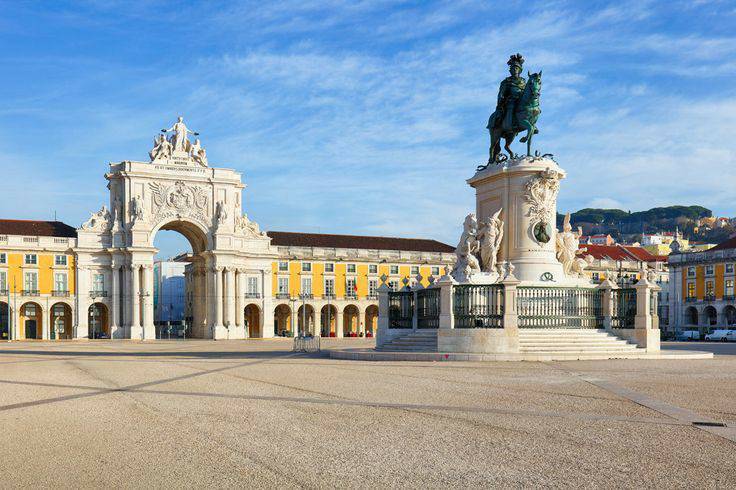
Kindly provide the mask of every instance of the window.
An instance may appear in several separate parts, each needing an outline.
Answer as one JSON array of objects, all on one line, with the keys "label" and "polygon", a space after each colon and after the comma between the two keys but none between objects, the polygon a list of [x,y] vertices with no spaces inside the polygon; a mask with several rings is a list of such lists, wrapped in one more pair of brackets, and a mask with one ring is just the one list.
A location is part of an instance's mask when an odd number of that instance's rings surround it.
[{"label": "window", "polygon": [[255,295],[258,294],[258,278],[256,277],[248,277],[247,279],[246,290],[247,288],[247,293],[251,295]]},{"label": "window", "polygon": [[711,263],[711,265],[706,265],[705,268],[705,274],[708,275],[713,275],[714,273],[714,267]]},{"label": "window", "polygon": [[398,274],[399,272],[399,266],[397,265],[391,265],[390,268],[390,274]]},{"label": "window", "polygon": [[280,277],[278,280],[278,294],[284,295],[289,293],[289,278],[287,277]]},{"label": "window", "polygon": [[714,297],[714,281],[710,280],[711,281],[706,281],[705,286],[705,294],[706,298],[710,298]]},{"label": "window", "polygon": [[24,315],[27,317],[35,317],[36,315],[36,305],[34,304],[26,304],[24,310],[25,310]]},{"label": "window", "polygon": [[67,264],[67,256],[65,255],[56,255],[55,258],[55,265],[60,266],[66,266]]},{"label": "window", "polygon": [[594,273],[592,273],[592,280],[596,281],[596,282],[600,281],[600,273],[596,272]]},{"label": "window", "polygon": [[302,265],[302,272],[311,272],[312,270],[312,264],[309,262],[303,262]]},{"label": "window", "polygon": [[687,297],[690,298],[695,298],[695,285],[693,282],[689,282],[687,286]]},{"label": "window", "polygon": [[414,276],[418,275],[420,270],[419,266],[411,266],[411,270],[410,274],[413,276]]},{"label": "window", "polygon": [[25,254],[24,261],[25,265],[37,265],[37,255],[35,254]]},{"label": "window", "polygon": [[7,257],[6,253],[0,253],[0,264],[6,264],[7,262]]},{"label": "window", "polygon": [[334,279],[332,278],[326,278],[324,282],[324,286],[325,296],[330,297],[334,297],[335,292],[334,287]]},{"label": "window", "polygon": [[394,292],[399,290],[399,285],[398,281],[394,280],[392,280],[388,282],[388,284],[389,290]]},{"label": "window", "polygon": [[334,271],[334,263],[325,263],[324,268],[325,272],[333,273]]},{"label": "window", "polygon": [[696,275],[696,271],[695,267],[688,267],[687,274],[688,277],[695,277]]},{"label": "window", "polygon": [[440,275],[440,267],[432,267],[431,270],[431,275],[436,277],[436,276]]},{"label": "window", "polygon": [[65,292],[68,290],[67,285],[67,273],[54,273],[54,291],[61,292]]},{"label": "window", "polygon": [[378,272],[378,265],[376,264],[370,264],[369,267],[369,273],[372,274],[377,274]]},{"label": "window", "polygon": [[725,283],[724,291],[724,295],[729,297],[733,297],[734,293],[734,281],[732,280],[726,280]]},{"label": "window", "polygon": [[104,291],[104,274],[97,274],[97,273],[93,275],[93,291],[97,292],[101,292]]},{"label": "window", "polygon": [[728,273],[733,273],[734,271],[734,264],[732,263],[725,265],[725,272]]},{"label": "window", "polygon": [[311,295],[312,293],[312,279],[308,277],[303,277],[301,280],[301,293],[307,295]]},{"label": "window", "polygon": [[0,271],[0,292],[2,292],[2,294],[6,294],[7,288],[7,273],[4,271]]},{"label": "window", "polygon": [[357,295],[357,291],[356,282],[354,278],[350,278],[346,279],[346,286],[345,293],[346,297],[355,298]]},{"label": "window", "polygon": [[288,272],[288,262],[284,261],[280,261],[278,264],[278,271],[283,272]]},{"label": "window", "polygon": [[378,281],[374,279],[370,280],[369,279],[368,287],[369,285],[369,290],[368,292],[370,297],[375,297],[377,294],[378,285]]},{"label": "window", "polygon": [[356,265],[354,264],[347,264],[347,273],[355,273],[356,271]]},{"label": "window", "polygon": [[38,276],[36,272],[25,272],[24,277],[24,290],[34,292],[38,290]]}]

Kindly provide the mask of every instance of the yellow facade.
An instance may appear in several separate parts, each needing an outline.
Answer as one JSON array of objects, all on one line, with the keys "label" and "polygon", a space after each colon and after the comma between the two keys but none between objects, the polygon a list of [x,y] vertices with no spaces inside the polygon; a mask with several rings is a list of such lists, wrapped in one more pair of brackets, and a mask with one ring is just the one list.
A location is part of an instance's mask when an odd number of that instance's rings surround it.
[{"label": "yellow facade", "polygon": [[[33,250],[21,251],[8,251],[0,248],[0,254],[6,253],[6,264],[0,264],[0,271],[5,271],[7,275],[6,287],[12,294],[16,293],[20,294],[24,289],[24,273],[34,271],[38,273],[38,294],[43,295],[51,295],[54,288],[54,273],[63,272],[67,273],[67,289],[70,296],[74,296],[75,274],[74,255],[57,252],[38,252]],[[25,254],[36,254],[37,260],[37,265],[25,265]],[[55,258],[58,254],[66,256],[67,266],[55,266]]]}]

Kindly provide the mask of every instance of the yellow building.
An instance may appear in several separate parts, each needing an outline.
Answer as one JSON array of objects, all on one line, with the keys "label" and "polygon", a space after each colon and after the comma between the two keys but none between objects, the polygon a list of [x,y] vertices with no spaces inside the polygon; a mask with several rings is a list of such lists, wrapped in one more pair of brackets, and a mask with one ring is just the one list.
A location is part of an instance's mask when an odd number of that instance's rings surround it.
[{"label": "yellow building", "polygon": [[11,339],[50,339],[73,338],[74,312],[76,308],[75,293],[75,267],[73,249],[76,242],[76,231],[72,227],[60,222],[15,220],[0,220],[0,338],[7,341],[9,333],[9,323],[12,327]]},{"label": "yellow building", "polygon": [[271,264],[271,294],[274,310],[274,331],[276,335],[288,335],[298,327],[300,331],[335,337],[373,335],[377,328],[377,290],[383,278],[392,290],[414,285],[419,279],[425,287],[443,274],[445,266],[452,266],[455,258],[453,247],[433,240],[381,237],[282,232],[266,232],[278,250],[279,259]]}]

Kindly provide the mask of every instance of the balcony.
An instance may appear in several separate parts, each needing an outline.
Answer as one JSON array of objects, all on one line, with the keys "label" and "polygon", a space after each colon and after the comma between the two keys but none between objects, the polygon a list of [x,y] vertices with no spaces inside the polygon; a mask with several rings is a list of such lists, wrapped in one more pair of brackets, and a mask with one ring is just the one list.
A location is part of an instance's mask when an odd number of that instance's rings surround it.
[{"label": "balcony", "polygon": [[366,297],[366,299],[371,300],[378,300],[378,294],[376,293],[371,293],[373,294],[368,294]]},{"label": "balcony", "polygon": [[733,301],[735,298],[736,297],[732,294],[724,294],[722,298],[723,301]]},{"label": "balcony", "polygon": [[357,299],[357,293],[353,292],[346,292],[344,298],[347,299],[353,299],[353,300]]},{"label": "balcony", "polygon": [[0,289],[0,296],[2,296],[4,297],[8,295],[9,293],[10,292],[6,289]]},{"label": "balcony", "polygon": [[25,296],[39,296],[39,290],[35,289],[25,289],[23,290],[22,291],[22,295]]},{"label": "balcony", "polygon": [[713,293],[709,293],[704,295],[704,301],[715,301],[715,294]]},{"label": "balcony", "polygon": [[299,294],[299,299],[311,300],[314,297],[312,293],[301,293],[303,294]]},{"label": "balcony", "polygon": [[291,294],[287,293],[280,292],[276,294],[276,298],[279,299],[290,299],[290,295]]},{"label": "balcony", "polygon": [[336,299],[336,297],[334,293],[326,293],[322,295],[323,300],[324,299],[328,299],[332,300]]},{"label": "balcony", "polygon": [[257,299],[261,298],[261,294],[257,292],[246,292],[245,294],[245,298],[252,299]]},{"label": "balcony", "polygon": [[52,290],[51,295],[55,297],[69,297],[70,294],[69,290]]},{"label": "balcony", "polygon": [[101,290],[91,290],[90,292],[89,290],[89,296],[92,298],[105,297],[109,296],[108,295],[107,291]]},{"label": "balcony", "polygon": [[697,300],[697,298],[693,296],[689,297],[685,297],[684,300],[686,303],[690,303],[698,301]]}]

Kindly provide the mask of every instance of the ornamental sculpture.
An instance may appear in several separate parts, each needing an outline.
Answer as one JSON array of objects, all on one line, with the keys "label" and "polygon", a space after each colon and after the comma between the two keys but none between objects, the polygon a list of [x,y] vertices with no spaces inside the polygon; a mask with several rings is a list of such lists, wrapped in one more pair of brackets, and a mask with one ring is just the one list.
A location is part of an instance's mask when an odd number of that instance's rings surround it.
[{"label": "ornamental sculpture", "polygon": [[483,272],[492,272],[496,271],[497,259],[504,233],[503,228],[503,221],[499,219],[502,210],[500,209],[490,217],[482,221],[479,227],[477,237],[479,244],[481,260],[481,267]]},{"label": "ornamental sculpture", "polygon": [[[526,131],[526,135],[521,138],[520,142],[527,144],[527,156],[532,156],[531,147],[533,135],[539,133],[536,123],[541,112],[539,101],[542,83],[542,71],[535,73],[528,73],[529,81],[525,80],[521,75],[524,61],[522,55],[517,53],[511,56],[508,62],[510,76],[503,80],[500,85],[495,111],[490,116],[486,127],[489,131],[491,140],[488,164],[500,163],[509,158],[513,159],[518,157],[509,146],[520,132]],[[504,148],[508,153],[508,157],[501,154],[500,142],[503,137],[505,141]]]},{"label": "ornamental sculpture", "polygon": [[81,225],[81,229],[87,231],[97,231],[99,232],[108,230],[112,223],[110,213],[104,204],[99,211],[95,213],[93,213],[89,219]]},{"label": "ornamental sculpture", "polygon": [[456,262],[451,274],[453,278],[460,282],[467,282],[472,275],[482,272],[493,274],[499,273],[501,277],[503,274],[498,272],[498,256],[503,238],[503,222],[499,217],[502,210],[499,209],[496,213],[482,222],[479,227],[475,214],[471,213],[465,218],[461,237],[455,252],[456,256]]},{"label": "ornamental sculpture", "polygon": [[175,163],[184,163],[190,161],[205,167],[208,166],[206,151],[202,146],[198,137],[192,144],[189,140],[189,135],[199,136],[199,133],[190,130],[183,121],[183,117],[180,116],[175,124],[170,128],[161,130],[161,134],[154,138],[154,144],[153,148],[149,153],[151,161],[175,159]]},{"label": "ornamental sculpture", "polygon": [[476,238],[478,225],[475,213],[471,213],[464,219],[463,232],[455,251],[456,257],[455,265],[451,274],[453,278],[459,282],[467,282],[472,275],[481,271],[480,263],[475,255],[479,249],[479,244]]},{"label": "ornamental sculpture", "polygon": [[532,225],[532,233],[536,240],[541,244],[548,243],[551,239],[553,233],[551,223],[552,216],[560,186],[559,181],[563,174],[551,169],[548,169],[542,172],[536,177],[531,178],[526,184],[525,189],[526,190],[525,199],[530,205],[528,215],[531,219]]},{"label": "ornamental sculpture", "polygon": [[582,257],[577,256],[587,251],[587,248],[579,248],[579,240],[583,230],[579,227],[577,231],[573,232],[570,222],[570,213],[567,213],[564,219],[563,226],[563,231],[558,233],[556,239],[556,256],[558,260],[563,266],[563,270],[566,276],[576,278],[583,277],[583,272],[592,262],[594,258],[590,255]]},{"label": "ornamental sculpture", "polygon": [[267,237],[266,233],[261,231],[258,224],[256,222],[249,220],[247,214],[244,214],[240,217],[235,218],[235,232],[240,235],[245,237],[254,238]]},{"label": "ornamental sculpture", "polygon": [[189,185],[182,181],[177,181],[173,184],[167,185],[156,182],[148,184],[152,192],[152,198],[156,220],[172,217],[181,217],[185,216],[198,219],[203,224],[207,222],[208,206],[208,195],[206,190],[199,186],[193,185]]},{"label": "ornamental sculpture", "polygon": [[134,225],[143,220],[145,216],[144,208],[142,200],[139,196],[134,196],[130,203],[130,211],[131,223]]}]

